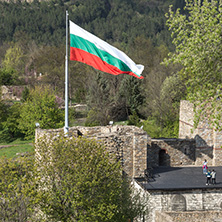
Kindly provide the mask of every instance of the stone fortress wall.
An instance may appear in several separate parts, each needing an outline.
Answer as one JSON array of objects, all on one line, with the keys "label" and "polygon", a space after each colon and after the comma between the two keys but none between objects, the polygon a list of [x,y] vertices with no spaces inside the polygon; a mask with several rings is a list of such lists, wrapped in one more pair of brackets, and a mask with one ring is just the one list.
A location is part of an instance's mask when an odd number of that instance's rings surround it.
[{"label": "stone fortress wall", "polygon": [[194,124],[194,120],[193,103],[192,105],[189,101],[183,100],[180,103],[180,109],[179,132],[179,138],[194,138],[196,143],[196,148],[195,165],[201,165],[203,161],[203,159],[207,159],[209,165],[218,166],[218,165],[222,165],[222,132],[214,130],[215,129],[210,128],[207,119],[204,121],[200,122],[196,129],[193,128]]},{"label": "stone fortress wall", "polygon": [[164,138],[166,139],[151,139],[148,144],[147,148],[148,158],[147,156],[148,162],[148,167],[169,166],[178,166],[191,165],[195,165],[195,155],[196,157],[195,148],[195,140],[191,139],[170,139]]},{"label": "stone fortress wall", "polygon": [[[115,126],[93,127],[84,127],[78,126],[76,127],[70,127],[69,132],[71,135],[78,136],[83,136],[88,138],[92,138],[102,142],[105,146],[108,152],[116,155],[121,162],[125,172],[130,176],[134,178],[144,177],[144,170],[150,167],[165,166],[195,165],[195,141],[188,139],[151,139],[144,130],[134,126]],[[63,133],[63,129],[59,129],[53,130],[54,129],[47,130],[38,128],[36,131],[36,140],[42,136],[48,134],[56,134]]]},{"label": "stone fortress wall", "polygon": [[[102,141],[106,147],[108,152],[116,154],[122,163],[125,171],[129,176],[136,177],[144,177],[144,169],[161,166],[185,166],[192,165],[201,166],[204,160],[207,159],[208,165],[217,166],[222,164],[222,149],[220,148],[222,145],[222,132],[216,132],[209,128],[199,127],[192,132],[193,126],[193,118],[192,105],[186,101],[181,101],[179,133],[179,138],[171,139],[167,138],[157,139],[152,139],[143,129],[133,126],[108,126],[86,127],[81,126],[71,127],[69,130],[71,134],[75,134],[77,136],[82,136]],[[36,129],[36,139],[45,133],[62,132],[64,129],[50,130]]]},{"label": "stone fortress wall", "polygon": [[[208,164],[216,166],[221,165],[222,157],[221,151],[222,133],[216,132],[200,124],[197,129],[193,130],[193,118],[192,105],[186,101],[181,101],[179,138],[175,139],[164,138],[160,139],[153,139],[148,136],[146,132],[139,128],[134,126],[119,126],[85,127],[78,126],[70,128],[70,134],[77,136],[83,136],[89,138],[93,138],[105,144],[108,152],[113,153],[120,159],[126,173],[130,176],[134,178],[144,177],[144,170],[149,167],[166,166],[185,166],[189,165],[198,166],[202,165],[204,159],[208,159]],[[144,191],[149,197],[149,207],[148,220],[144,221],[155,222],[167,222],[182,221],[197,222],[218,221],[218,218],[222,218],[222,189],[213,189],[209,190],[205,189],[186,190],[168,191],[163,190],[149,191]],[[51,130],[36,129],[36,140],[42,136],[48,134],[53,134],[63,133],[63,129]]]},{"label": "stone fortress wall", "polygon": [[[77,136],[83,136],[87,138],[95,139],[102,142],[105,146],[108,152],[116,155],[118,159],[120,159],[125,171],[129,176],[134,177],[140,177],[144,175],[144,171],[147,167],[147,143],[150,139],[146,132],[141,129],[137,127],[131,126],[115,126],[93,127],[82,127],[78,126],[76,127],[70,127],[69,134]],[[58,134],[63,132],[63,129],[51,130],[36,129],[36,133],[36,137],[35,135],[36,140],[42,136],[48,134]]]},{"label": "stone fortress wall", "polygon": [[222,211],[194,211],[190,212],[156,212],[156,221],[161,222],[210,222],[222,222],[222,215]]},{"label": "stone fortress wall", "polygon": [[211,191],[199,189],[197,190],[175,191],[157,191],[149,193],[149,209],[156,209],[154,210],[150,210],[149,215],[146,221],[169,222],[207,222],[209,221],[216,222],[216,219],[221,218],[222,220],[222,190],[212,189]]}]

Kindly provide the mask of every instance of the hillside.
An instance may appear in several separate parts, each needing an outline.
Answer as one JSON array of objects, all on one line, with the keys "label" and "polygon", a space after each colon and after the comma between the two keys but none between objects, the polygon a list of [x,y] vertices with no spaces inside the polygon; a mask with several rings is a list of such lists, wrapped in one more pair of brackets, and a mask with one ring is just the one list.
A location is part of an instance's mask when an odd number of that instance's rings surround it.
[{"label": "hillside", "polygon": [[174,4],[176,9],[176,7],[182,8],[184,5],[184,1],[166,0],[151,1],[145,0],[136,1],[134,0],[127,0],[123,1],[117,0],[91,0],[79,1],[81,0],[69,1],[56,0],[54,1],[35,1],[28,3],[26,2],[22,3],[19,1],[15,3],[1,2],[0,5],[0,25],[1,31],[0,38],[2,43],[9,40],[15,39],[19,32],[24,32],[32,39],[39,43],[52,44],[56,44],[57,45],[64,42],[65,30],[65,10],[68,10],[70,19],[82,27],[87,29],[107,41],[114,42],[121,42],[128,43],[138,36],[143,35],[152,39],[155,45],[159,45],[165,41],[169,45],[170,43],[169,36],[165,26],[165,19],[164,15],[167,11],[170,4]]},{"label": "hillside", "polygon": [[[170,91],[175,89],[174,85],[170,85],[165,80],[180,69],[176,66],[164,67],[161,63],[170,51],[175,50],[167,27],[165,14],[168,10],[170,4],[174,4],[174,10],[178,7],[183,8],[185,0],[77,0],[67,1],[57,0],[40,2],[36,0],[32,2],[0,2],[0,85],[10,85],[22,86],[25,92],[19,92],[22,96],[22,101],[25,102],[29,95],[29,91],[39,86],[49,86],[61,103],[64,99],[64,67],[65,45],[65,11],[68,10],[70,19],[78,25],[113,45],[123,51],[138,64],[143,64],[145,68],[142,75],[146,78],[141,81],[126,75],[114,76],[103,73],[83,64],[73,61],[69,62],[69,91],[70,103],[82,103],[87,104],[88,110],[86,125],[90,126],[97,125],[106,125],[110,120],[117,121],[124,121],[129,120],[129,124],[141,126],[140,119],[147,121],[142,123],[153,126],[148,131],[154,137],[160,137],[165,128],[165,133],[177,137],[178,113],[179,100],[186,95],[183,83],[174,83],[182,86],[175,94],[175,98],[171,98]],[[0,132],[8,122],[9,115],[4,110],[0,128]],[[12,114],[19,119],[20,113]],[[70,118],[75,119],[75,111]],[[9,113],[18,110],[13,108]],[[15,136],[14,130],[11,134]],[[14,128],[17,125],[13,123]]]}]

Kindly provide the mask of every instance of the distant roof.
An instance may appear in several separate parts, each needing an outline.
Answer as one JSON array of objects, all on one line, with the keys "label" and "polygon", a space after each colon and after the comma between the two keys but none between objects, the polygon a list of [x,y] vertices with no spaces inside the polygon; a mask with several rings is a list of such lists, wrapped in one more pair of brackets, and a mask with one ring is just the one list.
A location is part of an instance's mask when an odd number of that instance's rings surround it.
[{"label": "distant roof", "polygon": [[198,167],[194,166],[190,166],[188,167],[161,167],[153,168],[152,173],[153,171],[153,180],[151,177],[149,181],[144,180],[146,179],[136,178],[136,179],[143,188],[147,190],[181,190],[202,189],[221,189],[222,187],[222,166],[216,167],[209,167],[210,170],[215,170],[216,172],[216,185],[206,185],[206,175],[204,174],[201,166]]}]

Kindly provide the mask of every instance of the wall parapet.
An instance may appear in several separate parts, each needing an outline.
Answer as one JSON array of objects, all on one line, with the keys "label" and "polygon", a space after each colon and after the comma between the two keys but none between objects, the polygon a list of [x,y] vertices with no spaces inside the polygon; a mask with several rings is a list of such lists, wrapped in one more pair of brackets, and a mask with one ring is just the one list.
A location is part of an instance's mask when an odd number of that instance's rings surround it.
[{"label": "wall parapet", "polygon": [[160,139],[152,139],[150,140],[150,144],[148,146],[148,167],[169,166],[176,166],[191,165],[195,165],[195,140],[193,139],[187,139],[167,138],[164,138]]},{"label": "wall parapet", "polygon": [[[109,153],[114,153],[121,162],[124,170],[129,176],[134,177],[144,177],[144,171],[147,167],[147,144],[150,138],[145,131],[137,127],[133,126],[106,126],[86,127],[78,126],[76,127],[69,127],[69,133],[73,136],[81,136],[98,140],[103,141],[106,148]],[[39,138],[47,134],[58,134],[62,133],[64,129],[62,128],[60,129],[51,129],[47,130],[43,129],[36,129],[36,134],[35,141],[37,142]]]}]

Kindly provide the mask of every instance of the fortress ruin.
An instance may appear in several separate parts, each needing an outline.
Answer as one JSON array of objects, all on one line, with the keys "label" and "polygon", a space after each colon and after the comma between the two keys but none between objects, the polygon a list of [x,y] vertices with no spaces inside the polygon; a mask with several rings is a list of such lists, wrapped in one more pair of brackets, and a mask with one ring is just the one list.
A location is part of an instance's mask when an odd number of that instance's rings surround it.
[{"label": "fortress ruin", "polygon": [[[70,127],[69,132],[77,136],[81,135],[88,138],[93,138],[104,142],[108,152],[116,154],[122,163],[125,171],[128,175],[134,177],[144,177],[144,170],[151,167],[166,166],[189,166],[187,165],[201,166],[204,160],[207,159],[209,165],[216,166],[222,165],[222,132],[215,131],[212,129],[204,127],[201,123],[192,133],[193,125],[193,116],[192,105],[187,101],[181,101],[179,131],[179,138],[170,139],[170,138],[152,139],[145,131],[140,128],[133,126],[108,126],[86,127],[80,126]],[[63,131],[63,129],[50,130],[38,129],[36,131],[36,139],[47,133],[58,133]]]},{"label": "fortress ruin", "polygon": [[[149,196],[148,215],[139,221],[160,222],[165,222],[184,221],[195,222],[200,221],[204,222],[211,221],[220,221],[222,206],[222,185],[219,184],[217,187],[206,187],[204,182],[200,187],[176,188],[171,187],[159,188],[152,187],[152,183],[147,182],[147,187],[141,185],[139,181],[144,178],[144,170],[148,168],[163,167],[173,167],[180,169],[187,167],[198,167],[200,170],[204,159],[207,159],[209,166],[222,166],[222,132],[216,131],[208,127],[201,122],[196,129],[193,129],[193,120],[194,116],[192,104],[187,101],[181,101],[179,127],[179,138],[174,139],[170,138],[152,139],[143,129],[133,126],[109,126],[87,127],[78,126],[70,128],[69,133],[76,136],[82,136],[95,139],[103,142],[108,152],[116,154],[117,158],[121,161],[124,170],[129,176],[133,178],[137,188],[142,189],[145,194]],[[58,134],[64,130],[62,129],[50,130],[36,129],[36,140],[44,135],[53,133]],[[189,179],[184,174],[184,180]]]}]

